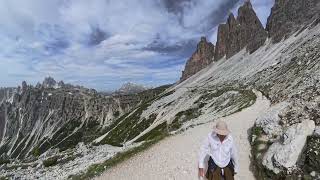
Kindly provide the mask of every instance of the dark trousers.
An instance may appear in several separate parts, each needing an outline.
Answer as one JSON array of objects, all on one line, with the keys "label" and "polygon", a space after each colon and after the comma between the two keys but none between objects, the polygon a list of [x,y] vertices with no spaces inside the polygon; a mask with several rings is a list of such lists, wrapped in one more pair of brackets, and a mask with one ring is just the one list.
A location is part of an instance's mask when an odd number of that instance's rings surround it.
[{"label": "dark trousers", "polygon": [[[208,169],[206,173],[206,176],[208,180],[221,180],[222,176],[225,180],[234,180],[234,166],[231,160],[230,161],[228,165],[226,167],[222,168],[218,166],[215,163],[211,157],[210,156],[208,163]],[[223,168],[224,173],[224,175],[223,177],[222,175],[222,170]]]}]

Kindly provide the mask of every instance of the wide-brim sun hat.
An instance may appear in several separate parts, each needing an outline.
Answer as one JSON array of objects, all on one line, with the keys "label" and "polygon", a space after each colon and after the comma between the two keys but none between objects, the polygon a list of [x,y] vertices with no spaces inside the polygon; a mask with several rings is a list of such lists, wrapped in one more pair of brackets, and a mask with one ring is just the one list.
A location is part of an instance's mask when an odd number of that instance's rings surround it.
[{"label": "wide-brim sun hat", "polygon": [[213,127],[213,131],[217,134],[222,135],[228,135],[230,132],[227,125],[224,121],[219,120],[215,123],[217,124]]}]

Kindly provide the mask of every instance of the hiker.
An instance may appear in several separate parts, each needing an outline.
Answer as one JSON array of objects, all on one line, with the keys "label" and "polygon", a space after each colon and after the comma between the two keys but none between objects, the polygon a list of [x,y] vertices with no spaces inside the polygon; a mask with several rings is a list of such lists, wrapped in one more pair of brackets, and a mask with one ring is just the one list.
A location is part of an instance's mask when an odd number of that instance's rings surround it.
[{"label": "hiker", "polygon": [[[236,148],[232,137],[226,123],[222,121],[218,121],[212,131],[208,135],[205,139],[200,149],[199,160],[199,176],[203,178],[205,176],[210,180],[221,180],[223,176],[225,180],[234,180],[234,176],[238,171],[238,157]],[[205,160],[208,154],[209,155],[208,169],[205,175]]]}]

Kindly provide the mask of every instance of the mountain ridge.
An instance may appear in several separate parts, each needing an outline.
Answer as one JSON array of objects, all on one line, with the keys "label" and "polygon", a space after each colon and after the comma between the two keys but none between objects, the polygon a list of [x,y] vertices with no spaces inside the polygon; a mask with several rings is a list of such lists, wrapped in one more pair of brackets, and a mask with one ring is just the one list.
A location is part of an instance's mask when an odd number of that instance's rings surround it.
[{"label": "mountain ridge", "polygon": [[[298,0],[276,0],[267,21],[266,27],[265,29],[257,16],[252,6],[251,1],[245,1],[243,5],[238,8],[238,17],[235,17],[233,13],[230,13],[225,24],[220,24],[218,27],[216,44],[214,48],[214,52],[207,52],[207,57],[214,53],[214,57],[210,62],[215,62],[221,59],[225,56],[228,59],[245,48],[250,53],[252,53],[262,46],[265,42],[267,38],[271,38],[273,43],[279,43],[283,38],[286,39],[290,35],[305,26],[313,22],[315,23],[319,23],[320,13],[320,3],[316,0],[306,0],[302,1]],[[198,64],[194,63],[192,68],[189,64],[195,61],[193,55],[187,62],[180,79],[180,82],[200,71],[200,70],[209,65],[208,63],[201,63],[205,58],[197,60]],[[198,51],[198,47],[195,53]],[[204,53],[203,57],[206,57]],[[188,76],[184,75],[188,73]]]}]

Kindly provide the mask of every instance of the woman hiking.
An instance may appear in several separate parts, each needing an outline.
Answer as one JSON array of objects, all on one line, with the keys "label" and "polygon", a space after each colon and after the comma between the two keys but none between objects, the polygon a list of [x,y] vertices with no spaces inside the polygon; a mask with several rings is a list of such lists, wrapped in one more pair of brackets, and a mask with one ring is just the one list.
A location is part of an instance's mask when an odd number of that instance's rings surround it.
[{"label": "woman hiking", "polygon": [[[234,176],[238,171],[238,157],[236,148],[232,137],[226,123],[223,121],[218,121],[212,131],[208,135],[205,139],[200,149],[199,158],[199,176],[203,178],[205,175],[208,180],[220,180],[224,177],[224,180],[234,180]],[[208,163],[208,168],[205,174],[205,164]],[[205,162],[207,156],[209,156],[209,161]]]}]

